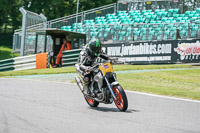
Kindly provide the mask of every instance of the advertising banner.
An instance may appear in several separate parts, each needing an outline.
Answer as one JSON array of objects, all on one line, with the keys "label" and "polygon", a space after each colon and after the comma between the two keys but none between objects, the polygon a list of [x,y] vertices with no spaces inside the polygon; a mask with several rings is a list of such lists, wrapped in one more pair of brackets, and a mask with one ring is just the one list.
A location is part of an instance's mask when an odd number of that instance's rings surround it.
[{"label": "advertising banner", "polygon": [[141,64],[162,63],[166,63],[187,62],[199,62],[200,60],[200,41],[198,40],[173,40],[169,41],[160,41],[142,42],[126,43],[106,44],[103,45],[105,53],[110,56],[113,57],[118,57],[119,61],[128,63]]},{"label": "advertising banner", "polygon": [[181,40],[183,41],[179,41],[177,45],[173,48],[175,58],[177,58],[177,61],[182,62],[200,62],[200,40]]}]

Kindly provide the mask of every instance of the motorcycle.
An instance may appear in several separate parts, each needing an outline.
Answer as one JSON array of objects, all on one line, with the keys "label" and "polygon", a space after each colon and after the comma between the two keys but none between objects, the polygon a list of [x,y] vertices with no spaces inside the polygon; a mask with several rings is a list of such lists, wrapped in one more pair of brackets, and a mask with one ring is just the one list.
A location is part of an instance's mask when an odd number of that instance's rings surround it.
[{"label": "motorcycle", "polygon": [[95,62],[97,63],[88,71],[91,72],[92,72],[92,76],[90,84],[88,86],[90,92],[93,92],[93,95],[84,93],[83,82],[83,77],[77,70],[77,73],[79,73],[79,76],[76,76],[75,79],[78,86],[83,94],[86,101],[89,105],[91,107],[96,107],[100,104],[98,103],[112,104],[114,100],[114,102],[115,104],[120,111],[126,111],[128,107],[128,102],[126,94],[124,90],[121,86],[117,80],[116,75],[116,74],[114,71],[110,61],[105,61],[107,62],[99,63]]}]

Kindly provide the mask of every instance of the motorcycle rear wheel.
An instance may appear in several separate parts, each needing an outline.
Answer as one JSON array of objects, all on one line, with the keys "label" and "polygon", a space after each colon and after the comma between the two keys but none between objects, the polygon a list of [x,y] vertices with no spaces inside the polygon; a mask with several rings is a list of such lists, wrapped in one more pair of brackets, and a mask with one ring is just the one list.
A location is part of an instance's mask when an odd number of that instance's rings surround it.
[{"label": "motorcycle rear wheel", "polygon": [[92,107],[97,107],[99,104],[99,102],[94,100],[91,98],[89,98],[85,96],[85,99],[89,106]]},{"label": "motorcycle rear wheel", "polygon": [[117,107],[120,111],[126,111],[128,107],[128,102],[127,97],[123,89],[120,85],[116,85],[118,86],[113,86],[113,91],[115,95],[116,99],[116,101],[114,98],[114,102]]}]

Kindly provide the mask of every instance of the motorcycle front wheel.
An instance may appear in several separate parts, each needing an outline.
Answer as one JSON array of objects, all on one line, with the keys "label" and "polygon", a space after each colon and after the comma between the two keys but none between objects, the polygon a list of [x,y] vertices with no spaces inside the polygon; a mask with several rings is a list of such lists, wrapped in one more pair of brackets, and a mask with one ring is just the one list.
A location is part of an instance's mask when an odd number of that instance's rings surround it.
[{"label": "motorcycle front wheel", "polygon": [[94,100],[91,98],[89,98],[85,96],[85,99],[89,106],[92,107],[97,107],[99,104],[99,102]]},{"label": "motorcycle front wheel", "polygon": [[117,86],[113,86],[113,91],[115,95],[116,99],[116,101],[114,98],[114,102],[117,107],[120,111],[126,111],[128,107],[128,102],[127,97],[123,89],[120,85],[115,85]]}]

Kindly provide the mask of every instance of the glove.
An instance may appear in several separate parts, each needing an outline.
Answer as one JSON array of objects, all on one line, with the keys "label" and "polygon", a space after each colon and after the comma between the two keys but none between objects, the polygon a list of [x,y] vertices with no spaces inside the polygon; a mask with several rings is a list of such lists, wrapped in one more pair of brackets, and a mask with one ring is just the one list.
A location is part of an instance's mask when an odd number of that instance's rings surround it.
[{"label": "glove", "polygon": [[85,71],[90,72],[92,69],[92,67],[88,66],[90,67],[87,67]]}]

